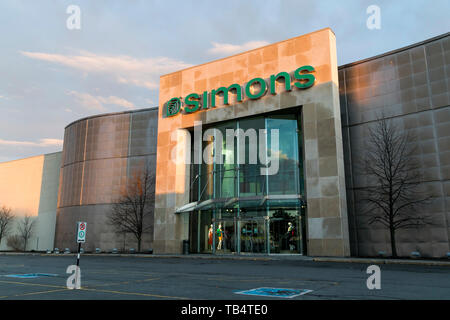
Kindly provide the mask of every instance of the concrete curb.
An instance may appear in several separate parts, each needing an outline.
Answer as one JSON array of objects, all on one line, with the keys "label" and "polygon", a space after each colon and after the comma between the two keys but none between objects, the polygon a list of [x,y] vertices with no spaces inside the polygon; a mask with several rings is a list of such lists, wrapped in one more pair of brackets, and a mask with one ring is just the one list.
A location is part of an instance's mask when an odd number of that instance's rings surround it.
[{"label": "concrete curb", "polygon": [[[354,258],[318,257],[314,257],[294,255],[262,255],[258,256],[246,255],[237,256],[233,255],[199,255],[195,254],[183,255],[159,254],[127,254],[119,253],[115,254],[109,253],[85,253],[81,256],[112,257],[124,257],[147,258],[161,258],[165,259],[169,258],[176,259],[193,259],[216,260],[230,260],[253,261],[287,261],[285,260],[296,261],[325,262],[329,262],[371,264],[387,264],[408,265],[439,266],[450,267],[450,261],[421,260],[413,259],[392,259],[370,258]],[[39,252],[0,252],[0,256],[5,255],[11,255],[52,256],[59,257],[70,256],[74,257],[78,254],[74,253],[64,254],[65,253],[56,254],[52,253],[50,254]]]},{"label": "concrete curb", "polygon": [[[176,259],[189,259],[222,260],[256,260],[265,261],[274,260],[269,257],[256,257],[250,256],[246,257],[232,256],[214,256],[192,255],[165,255],[143,254],[114,254],[110,253],[98,254],[85,253],[81,255],[84,256],[109,257],[123,257],[146,258],[162,258],[167,259],[165,258]],[[70,254],[39,254],[42,256],[76,256],[76,253],[72,253]]]},{"label": "concrete curb", "polygon": [[[312,257],[293,255],[285,255],[281,256],[273,255],[260,255],[256,256],[250,255],[242,255],[238,256],[234,255],[211,255],[203,254],[205,255],[190,254],[186,255],[158,254],[127,254],[119,253],[115,254],[111,253],[83,253],[82,256],[111,257],[124,257],[147,258],[160,258],[167,259],[165,258],[178,259],[193,259],[216,260],[235,260],[258,261],[280,261],[284,260],[303,261],[312,261]],[[74,257],[78,254],[73,252],[69,253],[58,253],[60,254],[37,252],[0,252],[0,255],[28,255],[37,256]]]},{"label": "concrete curb", "polygon": [[[250,255],[206,255],[208,254],[200,255],[193,254],[183,255],[161,254],[125,254],[117,253],[119,254],[105,253],[101,254],[91,253],[86,253],[82,256],[112,257],[124,257],[147,258],[152,258],[175,259],[192,259],[215,260],[233,260],[256,261],[280,261],[284,260],[299,261],[312,261],[313,257],[309,257],[294,255],[277,256],[265,255],[260,255],[256,256]],[[40,256],[70,256],[68,255],[76,256],[76,253],[64,254],[51,254],[41,253]]]},{"label": "concrete curb", "polygon": [[418,260],[396,259],[388,259],[366,258],[343,258],[321,257],[316,257],[312,259],[315,262],[330,262],[351,263],[374,264],[391,264],[410,265],[414,265],[437,266],[441,266],[450,267],[450,261],[445,261],[423,260]]}]

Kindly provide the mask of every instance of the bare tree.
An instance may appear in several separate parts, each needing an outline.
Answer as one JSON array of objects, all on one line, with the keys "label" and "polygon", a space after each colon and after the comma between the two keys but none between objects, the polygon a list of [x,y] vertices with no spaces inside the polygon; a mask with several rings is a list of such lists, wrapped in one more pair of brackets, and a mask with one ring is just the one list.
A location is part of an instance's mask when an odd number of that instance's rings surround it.
[{"label": "bare tree", "polygon": [[136,173],[128,180],[127,187],[123,190],[121,195],[117,202],[113,205],[113,209],[108,217],[108,223],[113,226],[115,230],[118,234],[130,233],[135,236],[139,253],[141,250],[141,245],[143,234],[149,232],[151,226],[150,222],[153,215],[154,209],[155,196],[154,192],[155,186],[155,177],[150,171],[148,167]]},{"label": "bare tree", "polygon": [[28,245],[28,240],[33,236],[34,232],[35,224],[36,220],[32,217],[28,215],[26,215],[19,223],[18,229],[19,233],[19,235],[23,240],[24,251],[26,251],[27,243]]},{"label": "bare tree", "polygon": [[374,128],[370,129],[366,148],[366,153],[363,163],[363,170],[365,174],[372,178],[368,185],[360,190],[362,194],[360,200],[366,205],[365,212],[369,217],[368,221],[369,225],[378,223],[389,229],[391,242],[392,256],[397,258],[396,237],[396,230],[406,228],[419,227],[429,223],[429,216],[423,213],[420,209],[431,198],[424,195],[419,189],[420,176],[418,163],[414,160],[415,150],[412,138],[409,133],[402,132],[389,121],[383,118],[378,120]]},{"label": "bare tree", "polygon": [[15,251],[22,251],[24,246],[23,244],[24,242],[22,237],[18,235],[12,235],[7,238],[7,246],[12,248]]},{"label": "bare tree", "polygon": [[2,206],[0,209],[0,245],[2,240],[2,239],[8,236],[11,228],[11,223],[14,219],[11,208],[5,207],[7,206]]}]

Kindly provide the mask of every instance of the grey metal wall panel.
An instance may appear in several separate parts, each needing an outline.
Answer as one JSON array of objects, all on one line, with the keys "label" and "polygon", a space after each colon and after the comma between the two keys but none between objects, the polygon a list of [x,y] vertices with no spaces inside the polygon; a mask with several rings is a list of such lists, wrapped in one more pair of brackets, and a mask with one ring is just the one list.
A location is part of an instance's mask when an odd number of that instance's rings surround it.
[{"label": "grey metal wall panel", "polygon": [[405,229],[398,232],[398,250],[400,255],[408,256],[413,251],[419,251],[423,256],[442,257],[449,251],[450,209],[449,185],[450,173],[450,108],[449,104],[450,62],[450,38],[447,34],[442,37],[358,63],[343,66],[339,70],[339,77],[345,164],[348,208],[352,255],[369,256],[377,255],[379,251],[390,252],[390,239],[388,231],[380,226],[368,225],[358,202],[356,189],[367,185],[368,179],[358,167],[358,163],[363,157],[369,127],[374,125],[379,118],[390,118],[396,126],[405,132],[409,132],[416,137],[414,143],[418,151],[416,157],[421,167],[422,180],[421,188],[433,197],[431,203],[422,210],[432,216],[434,224],[418,229]]}]

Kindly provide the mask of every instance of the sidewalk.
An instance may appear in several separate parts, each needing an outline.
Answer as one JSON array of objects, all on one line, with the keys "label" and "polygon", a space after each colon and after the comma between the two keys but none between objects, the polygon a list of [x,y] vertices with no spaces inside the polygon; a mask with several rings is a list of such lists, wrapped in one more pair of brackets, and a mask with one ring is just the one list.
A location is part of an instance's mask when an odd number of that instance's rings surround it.
[{"label": "sidewalk", "polygon": [[[279,254],[266,255],[262,254],[253,255],[249,254],[233,255],[234,254],[224,255],[196,254],[181,255],[181,254],[135,254],[127,253],[129,254],[119,253],[115,254],[109,253],[83,253],[82,256],[113,257],[125,257],[148,258],[163,258],[186,259],[235,260],[258,261],[281,261],[285,260],[296,261],[347,263],[374,264],[392,264],[411,265],[434,266],[441,266],[450,267],[450,259],[447,261],[443,259],[442,260],[420,259],[408,259],[370,258],[348,257],[314,257],[297,255]],[[62,253],[58,254],[49,254],[41,252],[0,252],[0,256],[5,255],[28,255],[51,256],[76,256],[76,253],[72,253],[66,254]]]},{"label": "sidewalk", "polygon": [[394,264],[411,265],[434,266],[441,266],[450,267],[450,258],[448,261],[442,260],[411,259],[404,258],[402,259],[374,258],[369,258],[347,257],[342,258],[338,257],[313,257],[312,260],[316,262],[338,262],[351,263],[374,264]]},{"label": "sidewalk", "polygon": [[[231,254],[218,254],[214,255],[210,254],[189,254],[185,255],[181,254],[157,254],[119,253],[115,254],[111,253],[84,253],[83,256],[113,257],[125,257],[148,258],[160,258],[189,259],[222,260],[236,260],[259,261],[278,261],[283,260],[306,261],[313,261],[312,257],[297,255],[280,255],[250,254],[243,254],[239,255]],[[51,254],[41,253],[38,255],[45,256],[60,256],[64,255],[67,256],[71,255],[75,256],[77,253],[63,254]]]}]

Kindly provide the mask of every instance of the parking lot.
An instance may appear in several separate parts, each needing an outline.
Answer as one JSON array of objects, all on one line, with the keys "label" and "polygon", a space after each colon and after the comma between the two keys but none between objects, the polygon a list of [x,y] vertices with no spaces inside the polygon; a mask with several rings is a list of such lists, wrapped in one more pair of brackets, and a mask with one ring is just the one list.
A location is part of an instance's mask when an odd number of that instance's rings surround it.
[{"label": "parking lot", "polygon": [[81,290],[69,290],[65,285],[69,276],[66,272],[67,267],[76,263],[76,255],[45,255],[41,254],[27,255],[0,254],[0,299],[5,300],[29,299],[50,300],[55,299],[82,300],[111,299],[162,299],[166,300],[209,299],[221,300],[230,299],[283,299],[279,297],[255,296],[242,295],[237,292],[258,288],[286,288],[300,290],[310,290],[306,293],[289,299],[450,299],[450,268],[443,266],[381,265],[381,290],[369,290],[366,285],[368,264],[350,263],[315,262],[308,259],[281,259],[277,260],[261,257],[243,259],[211,258],[200,258],[135,256],[125,257],[110,255],[86,255],[81,257]]}]

